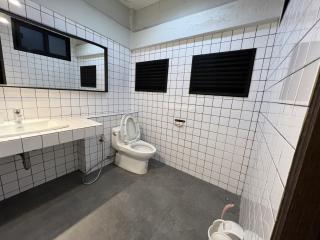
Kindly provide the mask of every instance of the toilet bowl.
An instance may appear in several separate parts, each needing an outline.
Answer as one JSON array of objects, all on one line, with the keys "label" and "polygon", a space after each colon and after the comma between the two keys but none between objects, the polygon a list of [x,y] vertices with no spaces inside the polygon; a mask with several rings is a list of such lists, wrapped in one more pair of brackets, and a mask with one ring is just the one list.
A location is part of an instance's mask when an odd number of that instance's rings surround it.
[{"label": "toilet bowl", "polygon": [[144,141],[140,140],[140,131],[139,127],[137,123],[133,117],[129,115],[124,115],[119,126],[112,129],[112,147],[117,151],[115,160],[115,164],[120,167],[128,171],[138,174],[144,174],[147,172],[149,159],[153,157],[157,149],[152,145]]}]

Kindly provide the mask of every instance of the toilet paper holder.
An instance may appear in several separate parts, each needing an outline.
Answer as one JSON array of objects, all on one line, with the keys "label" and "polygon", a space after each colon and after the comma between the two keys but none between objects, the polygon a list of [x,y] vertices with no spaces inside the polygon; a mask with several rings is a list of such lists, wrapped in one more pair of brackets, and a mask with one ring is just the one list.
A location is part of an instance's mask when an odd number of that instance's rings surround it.
[{"label": "toilet paper holder", "polygon": [[174,119],[174,122],[175,126],[179,127],[183,127],[184,126],[186,121],[182,119]]}]

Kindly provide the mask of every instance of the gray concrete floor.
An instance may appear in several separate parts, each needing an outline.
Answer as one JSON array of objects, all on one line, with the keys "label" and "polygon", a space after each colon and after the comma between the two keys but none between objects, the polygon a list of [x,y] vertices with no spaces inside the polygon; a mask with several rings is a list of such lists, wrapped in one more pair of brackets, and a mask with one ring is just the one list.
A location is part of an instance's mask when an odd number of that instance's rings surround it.
[{"label": "gray concrete floor", "polygon": [[[215,218],[218,218],[224,205],[232,201],[239,206],[239,197],[219,188],[157,162],[152,162],[149,172],[143,176],[134,175],[112,165],[105,168],[101,177],[97,183],[87,186],[81,184],[80,172],[75,172],[35,188],[11,198],[0,202],[0,240],[30,239],[35,240],[39,239],[98,240],[190,240],[207,239],[207,228]],[[226,219],[237,220],[239,211],[237,207],[226,215]]]}]

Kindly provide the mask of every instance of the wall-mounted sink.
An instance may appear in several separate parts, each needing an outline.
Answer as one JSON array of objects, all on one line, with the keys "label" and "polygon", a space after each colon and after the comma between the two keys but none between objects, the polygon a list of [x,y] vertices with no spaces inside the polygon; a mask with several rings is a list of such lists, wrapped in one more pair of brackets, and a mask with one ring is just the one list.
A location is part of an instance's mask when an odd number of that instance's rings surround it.
[{"label": "wall-mounted sink", "polygon": [[0,138],[17,136],[34,133],[38,133],[46,131],[54,130],[69,127],[68,123],[65,122],[61,120],[49,119],[34,119],[30,120],[22,120],[20,124],[14,121],[10,121],[0,124]]},{"label": "wall-mounted sink", "polygon": [[103,126],[102,124],[83,117],[79,117],[55,119],[37,119],[23,120],[19,117],[14,121],[0,123],[0,160],[5,157],[29,152],[34,150],[53,146],[96,136],[103,134]]}]

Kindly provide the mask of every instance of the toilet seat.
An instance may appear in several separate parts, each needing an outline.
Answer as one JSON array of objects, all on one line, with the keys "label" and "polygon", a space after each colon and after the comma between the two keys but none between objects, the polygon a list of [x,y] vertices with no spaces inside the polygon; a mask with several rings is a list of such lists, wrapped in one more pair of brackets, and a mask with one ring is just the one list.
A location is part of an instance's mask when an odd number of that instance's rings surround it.
[{"label": "toilet seat", "polygon": [[156,148],[152,145],[148,143],[141,140],[139,140],[131,144],[125,144],[119,145],[119,151],[124,152],[129,155],[133,157],[139,157],[144,159],[147,156],[152,155],[156,152]]},{"label": "toilet seat", "polygon": [[130,146],[133,151],[135,151],[143,153],[148,153],[153,152],[155,151],[155,147],[150,144],[147,143],[141,140],[131,144]]},{"label": "toilet seat", "polygon": [[126,114],[122,117],[120,125],[120,137],[122,141],[126,144],[130,144],[135,142],[139,140],[140,138],[140,129],[138,124],[135,119],[131,116]]}]

